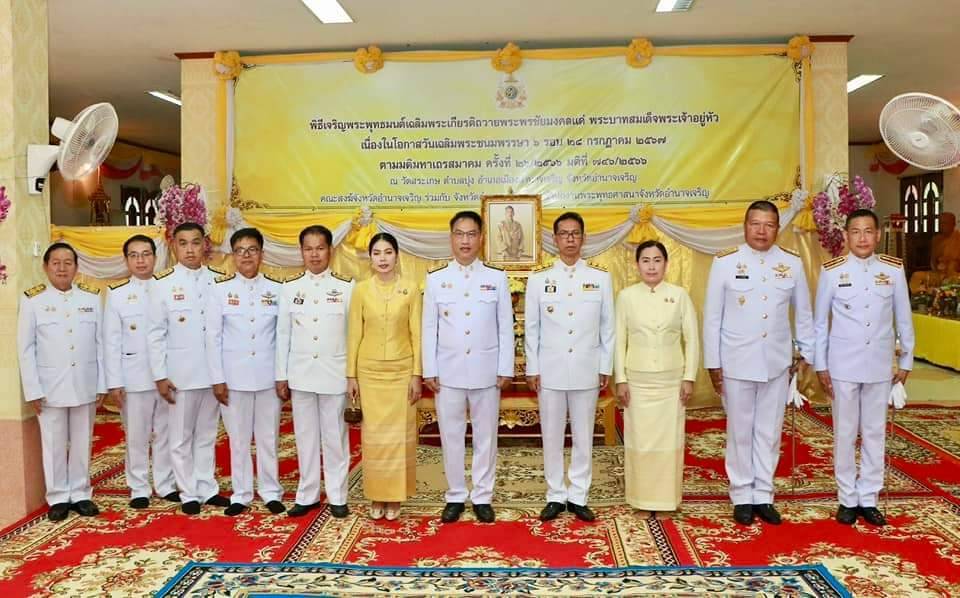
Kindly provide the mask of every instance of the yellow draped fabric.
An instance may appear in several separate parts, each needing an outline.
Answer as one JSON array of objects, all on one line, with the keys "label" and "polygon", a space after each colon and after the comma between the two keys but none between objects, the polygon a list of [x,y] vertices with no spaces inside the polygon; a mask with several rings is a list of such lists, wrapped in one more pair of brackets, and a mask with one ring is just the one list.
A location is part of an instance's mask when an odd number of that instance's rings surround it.
[{"label": "yellow draped fabric", "polygon": [[62,241],[69,244],[80,253],[88,256],[103,258],[119,256],[122,252],[123,243],[131,236],[137,234],[143,234],[155,240],[162,238],[164,234],[162,227],[156,226],[130,227],[84,227],[50,225],[50,241]]}]

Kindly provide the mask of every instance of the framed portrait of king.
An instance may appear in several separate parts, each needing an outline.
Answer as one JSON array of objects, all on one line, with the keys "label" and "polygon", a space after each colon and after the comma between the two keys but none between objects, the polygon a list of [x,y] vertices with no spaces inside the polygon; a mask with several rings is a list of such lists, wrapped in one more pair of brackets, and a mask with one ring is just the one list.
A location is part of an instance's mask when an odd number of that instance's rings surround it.
[{"label": "framed portrait of king", "polygon": [[490,265],[508,270],[528,270],[539,265],[541,249],[541,195],[491,195],[482,197],[481,213],[486,226],[483,250],[484,261]]}]

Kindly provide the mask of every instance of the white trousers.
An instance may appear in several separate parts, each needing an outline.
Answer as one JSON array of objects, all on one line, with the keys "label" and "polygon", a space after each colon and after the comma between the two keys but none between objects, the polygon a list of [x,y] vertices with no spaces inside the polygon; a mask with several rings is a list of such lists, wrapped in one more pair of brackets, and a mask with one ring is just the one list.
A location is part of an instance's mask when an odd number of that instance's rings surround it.
[{"label": "white trousers", "polygon": [[[855,383],[832,379],[835,396],[832,405],[834,432],[834,457],[835,475],[838,486],[838,500],[842,505],[850,507],[876,507],[879,493],[883,486],[887,403],[891,388],[891,381],[876,383]],[[856,444],[858,433],[861,441],[861,453],[859,477],[856,462]]]},{"label": "white trousers", "polygon": [[46,488],[46,501],[51,506],[60,503],[74,503],[91,498],[92,494],[89,473],[92,431],[95,419],[96,403],[90,403],[73,407],[55,407],[44,405],[38,417],[41,435],[43,469]]},{"label": "white trousers", "polygon": [[749,381],[723,377],[723,405],[727,416],[725,465],[730,484],[729,495],[733,504],[769,504],[773,502],[774,492],[774,475],[779,459],[783,419],[789,384],[789,372],[785,369],[780,375],[765,382]]},{"label": "white trousers", "polygon": [[[539,397],[539,408],[543,441],[544,472],[547,485],[546,501],[564,503],[568,501],[578,505],[586,505],[592,478],[592,453],[596,406],[599,389],[561,391],[542,388]],[[569,486],[564,481],[564,443],[568,412],[571,427],[572,445],[570,466],[566,476],[569,481]]]},{"label": "white trousers", "polygon": [[215,475],[215,446],[219,422],[219,404],[208,387],[204,389],[184,390],[176,392],[175,404],[167,406],[169,414],[168,428],[174,473],[182,502],[196,501],[202,503],[219,493],[219,487]]},{"label": "white trousers", "polygon": [[274,388],[257,391],[229,391],[228,405],[221,407],[221,414],[229,439],[231,459],[231,476],[233,492],[230,502],[248,505],[254,498],[254,472],[251,454],[251,441],[256,440],[256,470],[259,481],[258,492],[264,503],[281,499],[283,492],[278,475],[277,442],[280,419],[281,401],[277,396]]},{"label": "white trousers", "polygon": [[465,474],[465,445],[467,412],[468,404],[472,431],[472,444],[473,448],[472,473],[473,490],[469,495],[472,504],[491,504],[495,480],[499,417],[499,389],[495,386],[482,389],[464,389],[441,386],[435,404],[440,432],[445,475],[448,485],[446,502],[465,503],[468,496]]},{"label": "white trousers", "polygon": [[155,390],[138,392],[128,392],[121,410],[121,414],[125,435],[125,469],[127,484],[131,491],[131,498],[149,498],[152,494],[149,477],[149,466],[151,447],[153,456],[153,488],[159,496],[165,496],[177,490],[170,452],[168,429],[169,410],[166,403]]},{"label": "white trousers", "polygon": [[347,427],[343,415],[346,404],[346,394],[320,394],[292,389],[292,408],[300,477],[296,499],[296,504],[309,505],[319,502],[321,490],[321,461],[328,505],[343,505],[347,504],[347,481],[350,457]]}]

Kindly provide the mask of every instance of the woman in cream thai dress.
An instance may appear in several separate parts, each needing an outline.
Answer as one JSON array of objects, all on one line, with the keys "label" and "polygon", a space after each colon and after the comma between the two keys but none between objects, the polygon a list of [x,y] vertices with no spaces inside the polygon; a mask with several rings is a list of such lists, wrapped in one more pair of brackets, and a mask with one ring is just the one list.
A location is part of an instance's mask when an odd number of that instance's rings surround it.
[{"label": "woman in cream thai dress", "polygon": [[681,502],[683,473],[685,406],[691,396],[699,362],[699,341],[696,311],[688,294],[683,288],[663,281],[668,259],[666,248],[657,241],[646,241],[637,247],[636,256],[641,282],[624,289],[618,295],[616,306],[616,346],[614,371],[618,404],[624,408],[625,482],[626,503],[635,508],[652,511],[675,511]]},{"label": "woman in cream thai dress", "polygon": [[416,404],[421,395],[421,296],[418,285],[400,277],[397,271],[398,247],[396,239],[388,233],[379,233],[371,239],[369,250],[374,276],[357,284],[352,294],[349,315],[347,369],[349,398],[354,401],[359,399],[363,413],[361,428],[363,481],[364,495],[371,501],[370,516],[374,519],[397,519],[403,501],[416,493]]}]

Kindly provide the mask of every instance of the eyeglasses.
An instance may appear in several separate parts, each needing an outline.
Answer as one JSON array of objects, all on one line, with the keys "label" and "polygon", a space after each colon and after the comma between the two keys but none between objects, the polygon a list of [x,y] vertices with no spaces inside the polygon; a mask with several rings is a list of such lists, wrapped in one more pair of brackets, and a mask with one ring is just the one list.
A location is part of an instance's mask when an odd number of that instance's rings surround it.
[{"label": "eyeglasses", "polygon": [[557,237],[572,239],[580,239],[583,235],[582,231],[577,230],[571,231],[565,231],[561,230],[556,233]]},{"label": "eyeglasses", "polygon": [[233,253],[238,256],[245,257],[250,257],[258,255],[260,253],[261,249],[257,247],[247,247],[245,248],[237,248],[233,250]]},{"label": "eyeglasses", "polygon": [[457,230],[452,233],[454,237],[461,240],[465,238],[472,240],[476,239],[479,236],[480,232],[476,230],[467,231]]},{"label": "eyeglasses", "polygon": [[126,254],[127,258],[132,260],[141,259],[147,259],[155,254],[151,251],[145,251],[138,253],[134,252],[130,252]]}]

